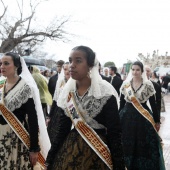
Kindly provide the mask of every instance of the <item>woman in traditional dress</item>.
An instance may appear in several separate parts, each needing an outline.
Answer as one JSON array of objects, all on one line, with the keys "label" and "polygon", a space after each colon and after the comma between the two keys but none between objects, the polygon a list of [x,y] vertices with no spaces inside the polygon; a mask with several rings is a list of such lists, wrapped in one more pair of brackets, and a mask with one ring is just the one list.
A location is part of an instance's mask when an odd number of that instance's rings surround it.
[{"label": "woman in traditional dress", "polygon": [[[125,170],[124,164],[122,147],[121,142],[121,130],[116,97],[114,96],[115,90],[110,84],[102,79],[98,71],[98,62],[94,52],[89,47],[83,46],[79,46],[72,49],[69,59],[70,65],[70,71],[71,77],[64,87],[57,101],[58,109],[58,118],[56,124],[58,124],[56,131],[56,137],[48,154],[46,161],[47,169],[50,170],[78,169],[85,170],[105,170],[110,169],[121,170]],[[75,127],[71,130],[72,123]]]},{"label": "woman in traditional dress", "polygon": [[36,84],[28,70],[23,58],[20,58],[18,54],[9,52],[2,57],[0,65],[2,75],[6,77],[6,81],[0,90],[1,94],[0,115],[0,169],[3,170],[22,170],[20,169],[30,170],[39,162],[40,167],[43,166],[43,161],[46,157],[48,149],[50,148],[50,144],[43,116],[42,108],[40,102],[39,93]]},{"label": "woman in traditional dress", "polygon": [[[123,148],[125,155],[125,164],[128,170],[165,170],[161,144],[161,140],[157,132],[159,131],[160,125],[160,118],[157,109],[155,101],[155,91],[153,85],[151,81],[147,79],[145,71],[141,62],[137,61],[132,64],[131,72],[129,74],[126,80],[123,84],[121,88],[120,109],[120,117],[122,128],[122,136]],[[149,108],[146,103],[148,99],[149,100],[153,113]]]}]

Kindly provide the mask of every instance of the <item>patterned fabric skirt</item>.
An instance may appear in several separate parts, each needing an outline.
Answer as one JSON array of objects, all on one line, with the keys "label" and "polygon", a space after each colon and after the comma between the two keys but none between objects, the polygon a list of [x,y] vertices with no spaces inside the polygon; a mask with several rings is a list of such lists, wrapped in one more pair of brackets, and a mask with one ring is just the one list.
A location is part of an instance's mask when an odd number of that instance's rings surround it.
[{"label": "patterned fabric skirt", "polygon": [[55,158],[55,159],[52,170],[109,170],[109,168],[107,166],[99,157],[89,146],[82,138],[78,133],[76,130],[72,130],[63,144],[61,148],[57,154]]},{"label": "patterned fabric skirt", "polygon": [[[159,136],[158,135],[149,121],[144,118],[133,106],[133,105],[129,103],[125,105],[125,107],[121,110],[120,115],[121,122],[122,128],[122,138],[123,146],[125,157],[125,163],[128,170],[165,170],[164,160],[163,157],[162,148]],[[149,109],[145,104],[145,109],[149,110]]]},{"label": "patterned fabric skirt", "polygon": [[7,123],[5,126],[0,124],[0,170],[32,170],[31,165],[29,159],[29,153],[25,146],[23,144],[12,130]]}]

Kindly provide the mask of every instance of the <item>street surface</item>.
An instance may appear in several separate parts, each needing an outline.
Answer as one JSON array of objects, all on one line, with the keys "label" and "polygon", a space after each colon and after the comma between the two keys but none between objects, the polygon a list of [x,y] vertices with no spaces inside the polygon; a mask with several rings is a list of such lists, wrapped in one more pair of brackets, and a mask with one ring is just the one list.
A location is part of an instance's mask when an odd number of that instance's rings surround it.
[{"label": "street surface", "polygon": [[161,127],[159,133],[161,137],[163,140],[163,149],[164,157],[166,168],[166,170],[170,170],[170,93],[164,96],[165,105],[166,109],[166,112],[161,113],[161,124],[162,122]]}]

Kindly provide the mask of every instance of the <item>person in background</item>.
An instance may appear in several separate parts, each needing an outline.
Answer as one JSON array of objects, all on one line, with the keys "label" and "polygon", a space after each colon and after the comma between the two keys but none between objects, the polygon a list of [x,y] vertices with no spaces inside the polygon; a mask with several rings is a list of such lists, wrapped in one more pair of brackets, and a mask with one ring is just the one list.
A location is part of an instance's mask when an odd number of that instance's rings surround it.
[{"label": "person in background", "polygon": [[53,76],[57,73],[55,70],[51,70],[50,73],[50,77],[49,78]]},{"label": "person in background", "polygon": [[42,75],[44,75],[44,76],[47,80],[47,82],[49,82],[50,74],[49,70],[45,70]]},{"label": "person in background", "polygon": [[159,77],[154,70],[151,75],[150,80],[159,84],[160,86],[161,84],[159,78]]},{"label": "person in background", "polygon": [[170,81],[170,76],[167,72],[166,74],[162,79],[162,86],[165,90],[165,94],[167,94],[168,90],[168,84]]},{"label": "person in background", "polygon": [[156,102],[157,108],[159,116],[160,118],[161,107],[162,101],[164,104],[163,98],[161,94],[161,85],[157,83],[161,83],[160,82],[158,78],[150,78],[152,77],[156,77],[154,76],[150,76],[153,75],[154,71],[152,74],[152,71],[150,67],[149,66],[145,66],[145,69],[148,80],[150,80],[152,83],[154,87],[156,94],[155,92]]},{"label": "person in background", "polygon": [[[108,170],[112,168],[116,170],[125,170],[121,140],[121,129],[116,98],[114,95],[114,88],[107,82],[103,80],[99,74],[98,67],[99,63],[93,51],[89,47],[83,46],[78,46],[73,48],[69,57],[71,78],[68,81],[64,87],[57,101],[58,110],[57,113],[58,117],[57,122],[55,139],[48,154],[46,161],[47,170],[62,170],[67,169],[90,170]],[[76,128],[71,129],[73,123]],[[85,127],[86,131],[82,131]],[[99,149],[101,151],[95,151]]]},{"label": "person in background", "polygon": [[[142,63],[137,61],[132,64],[130,73],[127,78],[123,83],[120,90],[121,94],[120,101],[119,116],[120,116],[122,131],[122,136],[123,148],[125,156],[125,165],[128,170],[165,170],[162,147],[161,144],[161,140],[159,136],[158,132],[160,128],[160,118],[157,109],[155,98],[155,90],[153,85],[151,81],[146,77],[146,73],[144,67]],[[146,103],[149,100],[152,110],[152,112],[149,108]]]},{"label": "person in background", "polygon": [[104,76],[108,77],[109,75],[109,68],[105,67],[103,70],[104,72]]},{"label": "person in background", "polygon": [[48,118],[48,106],[50,107],[52,104],[52,97],[48,90],[48,86],[46,78],[40,73],[39,69],[35,66],[31,66],[30,71],[31,69],[30,73],[31,72],[34,79],[36,83],[39,90],[40,98],[44,114],[44,115],[45,120],[47,116]]},{"label": "person in background", "polygon": [[47,126],[48,126],[47,128],[49,136],[51,142],[52,142],[54,138],[55,140],[55,126],[57,126],[56,122],[57,116],[57,109],[58,109],[57,105],[57,101],[62,90],[69,79],[70,78],[69,67],[69,62],[66,62],[63,66],[62,70],[58,78],[55,91],[53,99],[53,103],[51,108],[50,111],[49,116],[47,120]]},{"label": "person in background", "polygon": [[117,68],[113,66],[109,67],[109,75],[110,73],[109,81],[113,87],[114,87],[118,94],[119,95],[120,95],[120,91],[119,91],[121,86],[123,82],[123,81],[120,77],[116,75],[117,71]]},{"label": "person in background", "polygon": [[101,73],[101,64],[99,62],[99,73],[103,80],[106,80],[108,83],[110,79],[108,78],[110,77],[107,77],[102,74]]},{"label": "person in background", "polygon": [[168,84],[168,93],[170,93],[170,81]]},{"label": "person in background", "polygon": [[53,97],[55,90],[56,85],[58,77],[61,71],[62,67],[62,66],[64,63],[64,61],[63,60],[59,60],[58,62],[57,60],[57,73],[51,77],[50,78],[48,84],[48,89],[50,93],[52,96]]},{"label": "person in background", "polygon": [[[46,159],[47,152],[50,147],[50,143],[45,123],[41,105],[40,101],[39,92],[37,88],[36,84],[31,75],[25,63],[24,59],[17,54],[12,52],[6,52],[3,56],[0,62],[0,67],[2,75],[7,78],[4,84],[0,88],[0,101],[1,99],[0,115],[0,169],[3,170],[17,169],[15,170],[23,169],[32,170],[33,166],[35,167],[38,160],[38,156],[41,154],[44,159]],[[44,162],[38,162],[44,167]]]}]

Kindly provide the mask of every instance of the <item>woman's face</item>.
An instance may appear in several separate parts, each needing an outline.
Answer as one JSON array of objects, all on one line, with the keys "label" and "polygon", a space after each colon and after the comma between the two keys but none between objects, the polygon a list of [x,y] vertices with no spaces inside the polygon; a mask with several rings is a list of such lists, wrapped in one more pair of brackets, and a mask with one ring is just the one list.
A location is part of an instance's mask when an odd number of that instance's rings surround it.
[{"label": "woman's face", "polygon": [[137,65],[133,65],[132,68],[132,76],[138,78],[139,76],[140,78],[142,74],[141,67]]},{"label": "woman's face", "polygon": [[70,78],[69,65],[70,64],[65,64],[63,65],[64,73],[66,80],[68,80]]},{"label": "woman's face", "polygon": [[45,74],[46,77],[49,77],[49,71],[47,70]]},{"label": "woman's face", "polygon": [[1,74],[6,77],[15,76],[17,67],[15,66],[13,60],[11,56],[3,56],[1,59],[0,66],[1,70]]},{"label": "woman's face", "polygon": [[85,55],[86,55],[85,52],[78,50],[74,50],[76,51],[72,51],[69,58],[70,66],[70,74],[73,79],[81,81],[82,80],[86,78],[87,78],[88,73],[90,68],[87,63],[87,61]]}]

